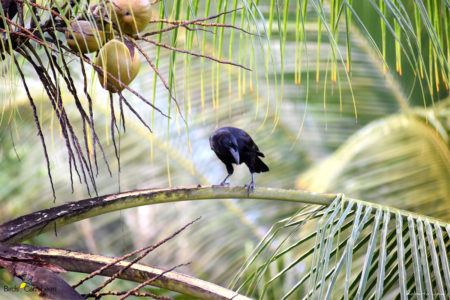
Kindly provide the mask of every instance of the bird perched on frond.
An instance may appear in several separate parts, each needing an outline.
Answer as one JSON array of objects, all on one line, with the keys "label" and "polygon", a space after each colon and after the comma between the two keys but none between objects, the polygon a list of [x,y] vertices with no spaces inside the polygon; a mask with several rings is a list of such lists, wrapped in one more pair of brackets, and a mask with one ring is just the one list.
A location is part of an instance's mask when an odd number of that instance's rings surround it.
[{"label": "bird perched on frond", "polygon": [[209,140],[211,148],[216,154],[219,159],[225,164],[228,174],[224,180],[220,184],[220,186],[224,186],[229,185],[225,182],[234,172],[233,164],[238,164],[245,163],[249,169],[251,176],[251,181],[248,187],[248,194],[255,189],[254,177],[254,173],[266,172],[269,171],[268,166],[259,158],[264,156],[252,139],[248,133],[241,129],[233,127],[224,127],[217,130],[210,136]]}]

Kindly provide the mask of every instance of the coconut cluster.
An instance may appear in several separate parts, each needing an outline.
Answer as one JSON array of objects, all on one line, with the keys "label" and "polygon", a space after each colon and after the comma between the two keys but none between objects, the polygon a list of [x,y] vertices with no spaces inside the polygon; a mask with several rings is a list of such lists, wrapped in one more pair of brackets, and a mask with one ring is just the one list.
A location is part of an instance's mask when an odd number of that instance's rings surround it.
[{"label": "coconut cluster", "polygon": [[[122,90],[138,75],[140,64],[140,58],[133,44],[123,37],[119,38],[114,38],[116,35],[121,36],[124,34],[131,35],[140,34],[147,26],[151,18],[151,6],[149,0],[111,0],[99,5],[92,5],[90,9],[95,20],[73,20],[67,27],[65,34],[68,46],[73,50],[84,54],[98,51],[95,63],[103,68],[103,72],[98,69],[98,77],[102,86],[110,92],[117,92]],[[111,23],[104,21],[109,19]]]}]

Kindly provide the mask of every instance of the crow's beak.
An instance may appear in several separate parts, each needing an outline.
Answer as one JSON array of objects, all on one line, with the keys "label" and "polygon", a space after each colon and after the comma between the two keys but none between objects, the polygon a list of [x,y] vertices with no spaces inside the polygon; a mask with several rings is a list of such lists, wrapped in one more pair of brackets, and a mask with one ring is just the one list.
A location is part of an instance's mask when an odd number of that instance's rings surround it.
[{"label": "crow's beak", "polygon": [[228,149],[230,150],[230,152],[232,155],[237,165],[238,163],[239,165],[240,160],[239,153],[238,151],[232,148]]}]

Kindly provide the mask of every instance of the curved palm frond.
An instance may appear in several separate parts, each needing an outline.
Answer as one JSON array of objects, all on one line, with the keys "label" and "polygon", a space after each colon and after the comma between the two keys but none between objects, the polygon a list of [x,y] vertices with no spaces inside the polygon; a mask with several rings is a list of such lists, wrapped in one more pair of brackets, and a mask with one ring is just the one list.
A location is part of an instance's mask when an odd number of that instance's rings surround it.
[{"label": "curved palm frond", "polygon": [[391,205],[449,221],[450,208],[450,152],[448,147],[450,127],[445,122],[445,117],[448,112],[444,102],[432,113],[427,113],[422,109],[391,116],[371,123],[356,133],[332,155],[300,176],[297,182],[299,188],[323,192],[342,191],[353,197],[365,198],[369,201]]},{"label": "curved palm frond", "polygon": [[[349,198],[342,195],[318,194],[292,190],[261,189],[254,191],[254,198],[270,200],[275,198],[286,201],[321,204],[323,206],[305,206],[292,216],[280,221],[272,227],[256,248],[241,272],[242,283],[239,290],[251,296],[257,296],[262,299],[285,299],[292,296],[298,297],[328,299],[333,296],[357,298],[379,298],[385,295],[395,296],[416,295],[446,295],[450,288],[448,249],[450,245],[450,225],[439,220],[402,210]],[[51,229],[47,223],[54,222],[63,225],[88,217],[127,207],[173,201],[235,197],[245,196],[246,188],[178,188],[129,192],[71,203],[22,217],[2,225],[2,240],[8,244]]]},{"label": "curved palm frond", "polygon": [[412,296],[423,297],[427,295],[443,298],[450,292],[449,260],[450,225],[438,220],[382,205],[352,199],[341,195],[330,206],[314,210],[302,210],[274,225],[251,255],[237,278],[239,291],[260,299],[348,299],[376,299]]}]

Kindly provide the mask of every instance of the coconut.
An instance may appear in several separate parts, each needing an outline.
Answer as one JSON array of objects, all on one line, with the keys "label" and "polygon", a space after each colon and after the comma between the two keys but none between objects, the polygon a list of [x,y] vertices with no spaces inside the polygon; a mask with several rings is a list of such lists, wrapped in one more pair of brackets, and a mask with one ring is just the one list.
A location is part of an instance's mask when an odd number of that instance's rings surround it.
[{"label": "coconut", "polygon": [[[100,82],[103,87],[111,92],[116,92],[124,89],[125,85],[129,85],[138,74],[140,66],[140,57],[132,43],[127,40],[114,39],[105,44],[100,50],[97,56],[96,64],[103,68],[105,75],[105,77],[102,71],[98,70],[98,75]],[[112,78],[108,73],[109,73],[117,79]]]},{"label": "coconut", "polygon": [[111,35],[104,32],[101,27],[88,21],[82,20],[76,20],[69,23],[70,28],[65,31],[66,40],[68,45],[72,50],[83,53],[88,53],[97,51],[105,42],[111,38]]},{"label": "coconut", "polygon": [[111,17],[112,22],[123,32],[128,34],[133,35],[144,30],[148,24],[151,18],[152,13],[151,10],[151,6],[149,0],[111,0],[111,2],[109,5],[109,13]]}]

